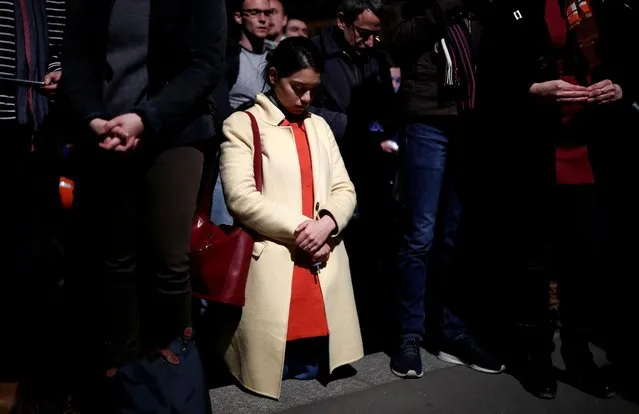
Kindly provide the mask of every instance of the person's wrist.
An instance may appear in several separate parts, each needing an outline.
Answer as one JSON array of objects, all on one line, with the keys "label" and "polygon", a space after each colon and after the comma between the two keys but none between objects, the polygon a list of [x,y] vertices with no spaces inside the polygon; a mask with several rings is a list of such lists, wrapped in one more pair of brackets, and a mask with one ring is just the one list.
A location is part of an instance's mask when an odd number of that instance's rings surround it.
[{"label": "person's wrist", "polygon": [[331,232],[337,227],[337,225],[333,218],[329,215],[325,215],[319,220],[322,221],[324,223]]}]

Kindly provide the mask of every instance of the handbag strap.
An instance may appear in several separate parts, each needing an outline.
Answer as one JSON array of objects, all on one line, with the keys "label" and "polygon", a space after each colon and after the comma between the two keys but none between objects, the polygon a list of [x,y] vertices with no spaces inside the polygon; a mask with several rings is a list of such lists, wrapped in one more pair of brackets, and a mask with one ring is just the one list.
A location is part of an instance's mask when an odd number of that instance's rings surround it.
[{"label": "handbag strap", "polygon": [[[253,138],[253,144],[254,148],[253,155],[254,178],[257,191],[261,192],[263,187],[262,152],[261,140],[259,128],[257,121],[253,114],[247,111],[243,111],[248,115],[250,120]],[[212,200],[217,176],[215,167],[210,172],[202,194],[196,209],[196,213],[197,213],[209,216],[212,208]]]},{"label": "handbag strap", "polygon": [[250,118],[253,136],[253,141],[254,147],[253,156],[254,176],[255,180],[256,188],[258,192],[262,192],[263,184],[262,150],[261,140],[260,133],[257,121],[255,117],[251,112],[245,111],[245,112]]}]

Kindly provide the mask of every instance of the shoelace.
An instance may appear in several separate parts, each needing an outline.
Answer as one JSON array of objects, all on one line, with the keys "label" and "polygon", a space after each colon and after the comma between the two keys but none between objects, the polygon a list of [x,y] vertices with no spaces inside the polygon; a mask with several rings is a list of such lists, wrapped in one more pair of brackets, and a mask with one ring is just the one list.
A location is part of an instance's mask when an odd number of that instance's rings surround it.
[{"label": "shoelace", "polygon": [[468,337],[464,339],[467,343],[469,348],[474,354],[478,355],[484,355],[485,353],[484,349],[479,346],[475,340],[469,337]]},{"label": "shoelace", "polygon": [[419,355],[420,353],[420,345],[418,340],[414,339],[408,339],[403,342],[403,343],[401,347],[400,353],[404,355]]}]

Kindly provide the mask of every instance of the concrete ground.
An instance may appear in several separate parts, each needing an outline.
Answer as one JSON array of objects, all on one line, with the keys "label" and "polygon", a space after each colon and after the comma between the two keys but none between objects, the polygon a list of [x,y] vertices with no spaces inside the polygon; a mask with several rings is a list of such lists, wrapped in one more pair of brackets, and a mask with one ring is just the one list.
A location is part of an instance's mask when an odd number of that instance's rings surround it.
[{"label": "concrete ground", "polygon": [[[452,367],[423,352],[426,375],[420,380],[403,381],[390,374],[389,359],[384,353],[369,355],[344,373],[344,378],[336,380],[325,386],[315,381],[284,381],[281,401],[273,401],[246,393],[235,386],[228,386],[210,390],[215,414],[272,413],[301,414],[330,413],[373,414],[425,412],[435,414],[471,413],[476,414],[552,414],[557,413],[600,414],[639,414],[639,401],[636,394],[632,395],[622,393],[611,400],[602,400],[584,393],[566,384],[560,382],[558,397],[553,401],[540,400],[525,392],[515,378],[505,374],[494,376],[477,373],[465,367]],[[597,363],[606,364],[602,351],[595,350]],[[562,368],[561,360],[557,357],[556,366]]]}]

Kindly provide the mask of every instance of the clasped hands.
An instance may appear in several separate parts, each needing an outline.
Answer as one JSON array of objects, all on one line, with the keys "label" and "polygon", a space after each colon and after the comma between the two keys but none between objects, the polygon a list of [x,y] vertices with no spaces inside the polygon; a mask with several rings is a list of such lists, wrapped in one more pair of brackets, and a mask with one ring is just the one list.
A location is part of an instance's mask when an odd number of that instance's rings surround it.
[{"label": "clasped hands", "polygon": [[114,118],[109,121],[99,118],[93,119],[90,123],[90,127],[95,134],[100,138],[99,147],[105,150],[120,152],[128,152],[132,151],[139,145],[141,136],[144,132],[144,124],[140,116],[134,113],[127,113]]},{"label": "clasped hands", "polygon": [[324,215],[321,219],[316,221],[312,220],[305,221],[298,226],[295,232],[296,242],[296,246],[311,257],[311,264],[326,263],[330,257],[331,247],[327,242],[331,234],[337,226],[331,215]]},{"label": "clasped hands", "polygon": [[533,84],[530,89],[531,93],[540,97],[549,99],[559,103],[575,103],[580,102],[585,103],[604,104],[613,102],[621,99],[623,95],[621,87],[610,80],[604,80],[596,83],[588,87],[569,83],[562,80],[554,80],[545,82]]}]

